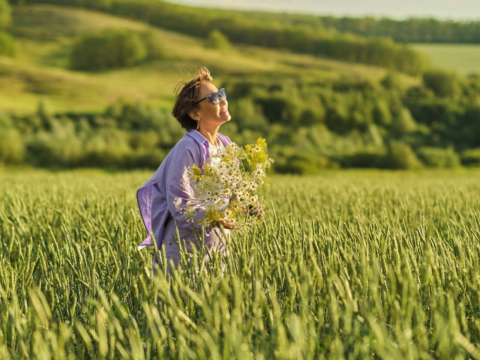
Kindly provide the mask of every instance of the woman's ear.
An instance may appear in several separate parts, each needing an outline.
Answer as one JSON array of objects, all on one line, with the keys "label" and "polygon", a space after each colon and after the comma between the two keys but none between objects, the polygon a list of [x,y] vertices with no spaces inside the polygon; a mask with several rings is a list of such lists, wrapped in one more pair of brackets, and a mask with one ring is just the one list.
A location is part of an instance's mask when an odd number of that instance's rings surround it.
[{"label": "woman's ear", "polygon": [[193,120],[199,120],[200,118],[199,112],[198,109],[196,109],[189,111],[188,114]]}]

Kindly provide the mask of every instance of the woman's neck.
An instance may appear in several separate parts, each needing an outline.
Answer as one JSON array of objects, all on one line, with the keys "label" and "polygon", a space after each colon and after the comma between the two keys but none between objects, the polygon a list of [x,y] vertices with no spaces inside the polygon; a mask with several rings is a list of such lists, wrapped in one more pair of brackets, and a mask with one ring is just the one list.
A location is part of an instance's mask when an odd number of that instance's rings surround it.
[{"label": "woman's neck", "polygon": [[217,140],[217,134],[219,127],[220,126],[209,127],[202,124],[200,124],[200,128],[198,130],[211,144],[216,145],[217,145],[218,141]]}]

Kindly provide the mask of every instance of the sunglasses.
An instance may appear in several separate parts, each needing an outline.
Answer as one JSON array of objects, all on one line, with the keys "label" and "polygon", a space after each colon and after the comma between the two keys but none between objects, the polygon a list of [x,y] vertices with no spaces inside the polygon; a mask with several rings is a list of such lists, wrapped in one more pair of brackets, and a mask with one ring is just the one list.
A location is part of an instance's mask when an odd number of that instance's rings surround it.
[{"label": "sunglasses", "polygon": [[225,100],[227,99],[226,93],[224,88],[221,88],[218,92],[214,92],[205,97],[198,101],[193,104],[194,105],[198,104],[199,103],[207,98],[209,98],[212,103],[216,105],[217,103],[218,105],[220,101],[220,97]]}]

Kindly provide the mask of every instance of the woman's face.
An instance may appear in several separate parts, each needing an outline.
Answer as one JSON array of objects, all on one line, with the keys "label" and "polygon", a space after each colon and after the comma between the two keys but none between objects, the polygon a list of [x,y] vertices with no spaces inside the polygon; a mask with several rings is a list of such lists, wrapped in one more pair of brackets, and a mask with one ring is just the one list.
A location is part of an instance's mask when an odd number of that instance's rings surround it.
[{"label": "woman's face", "polygon": [[208,95],[214,92],[218,92],[218,89],[212,84],[207,82],[201,83],[198,99],[199,100],[207,96],[207,98],[199,103],[199,108],[195,111],[196,115],[200,120],[200,127],[202,124],[217,125],[223,124],[231,119],[231,117],[228,111],[228,102],[220,96],[219,99],[219,103],[214,105],[208,97]]}]

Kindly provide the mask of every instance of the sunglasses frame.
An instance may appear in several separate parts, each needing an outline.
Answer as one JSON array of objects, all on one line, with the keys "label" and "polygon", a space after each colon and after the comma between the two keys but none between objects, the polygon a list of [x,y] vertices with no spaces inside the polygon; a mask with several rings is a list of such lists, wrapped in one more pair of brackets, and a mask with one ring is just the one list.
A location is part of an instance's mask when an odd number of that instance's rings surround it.
[{"label": "sunglasses frame", "polygon": [[[206,96],[200,100],[194,103],[193,105],[195,105],[208,98],[209,98],[212,103],[216,105],[220,102],[220,97],[226,100],[227,96],[224,88],[220,88],[218,92],[213,92]],[[219,102],[214,102],[211,97],[213,94],[217,94],[219,96],[218,101]],[[219,93],[223,90],[225,97],[224,97]]]}]

